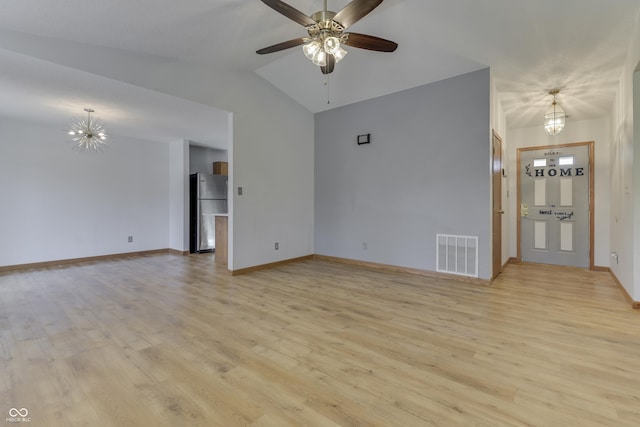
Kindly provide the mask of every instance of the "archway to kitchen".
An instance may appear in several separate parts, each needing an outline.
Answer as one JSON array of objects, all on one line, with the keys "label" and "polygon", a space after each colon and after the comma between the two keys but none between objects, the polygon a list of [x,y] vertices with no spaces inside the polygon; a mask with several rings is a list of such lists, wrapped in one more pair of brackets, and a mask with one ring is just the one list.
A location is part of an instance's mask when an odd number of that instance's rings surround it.
[{"label": "archway to kitchen", "polygon": [[233,149],[233,114],[224,110],[211,109],[208,113],[211,118],[211,136],[205,140],[198,141],[185,139],[171,144],[170,186],[171,212],[170,246],[173,251],[188,255],[203,255],[214,253],[215,264],[228,269],[232,263],[233,223],[232,219],[233,205],[232,189]]}]

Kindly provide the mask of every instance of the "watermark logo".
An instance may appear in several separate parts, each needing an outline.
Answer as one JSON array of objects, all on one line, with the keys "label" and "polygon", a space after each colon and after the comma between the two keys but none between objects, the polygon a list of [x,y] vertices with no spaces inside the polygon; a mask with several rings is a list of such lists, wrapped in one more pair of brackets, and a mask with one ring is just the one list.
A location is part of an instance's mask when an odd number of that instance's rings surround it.
[{"label": "watermark logo", "polygon": [[13,407],[8,412],[9,417],[6,418],[6,422],[11,423],[31,423],[31,418],[27,416],[30,414],[27,408],[20,408],[20,409]]}]

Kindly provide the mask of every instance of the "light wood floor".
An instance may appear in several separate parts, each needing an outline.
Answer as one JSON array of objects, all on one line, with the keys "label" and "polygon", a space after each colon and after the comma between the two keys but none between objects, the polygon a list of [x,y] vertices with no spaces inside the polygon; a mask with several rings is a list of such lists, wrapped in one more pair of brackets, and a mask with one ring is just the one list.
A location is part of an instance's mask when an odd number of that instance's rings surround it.
[{"label": "light wood floor", "polygon": [[210,255],[158,255],[0,274],[0,425],[11,409],[28,408],[32,426],[415,426],[640,426],[640,311],[632,311],[606,272],[512,264],[491,287],[417,276],[372,271],[324,261],[307,261],[236,277],[218,271]]}]

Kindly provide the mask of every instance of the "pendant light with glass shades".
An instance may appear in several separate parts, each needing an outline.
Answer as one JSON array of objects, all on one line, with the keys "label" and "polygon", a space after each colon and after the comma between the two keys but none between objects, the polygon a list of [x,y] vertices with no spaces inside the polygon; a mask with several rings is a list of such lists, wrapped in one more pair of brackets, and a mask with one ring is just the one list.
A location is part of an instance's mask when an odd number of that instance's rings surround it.
[{"label": "pendant light with glass shades", "polygon": [[545,115],[544,122],[544,126],[545,130],[549,135],[554,136],[560,133],[563,129],[565,125],[567,115],[564,110],[559,104],[557,100],[557,96],[560,91],[559,89],[553,89],[548,93],[553,96],[552,103],[548,109]]}]

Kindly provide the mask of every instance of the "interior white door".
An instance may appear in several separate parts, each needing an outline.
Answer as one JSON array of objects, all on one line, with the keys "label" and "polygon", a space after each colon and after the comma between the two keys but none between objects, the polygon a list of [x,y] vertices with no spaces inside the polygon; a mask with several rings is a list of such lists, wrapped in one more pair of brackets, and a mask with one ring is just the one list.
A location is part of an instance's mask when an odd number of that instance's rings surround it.
[{"label": "interior white door", "polygon": [[589,145],[571,145],[554,148],[534,149],[520,149],[520,202],[521,250],[522,260],[528,262],[583,267],[588,268],[590,264],[590,199],[589,194],[590,188]]}]

